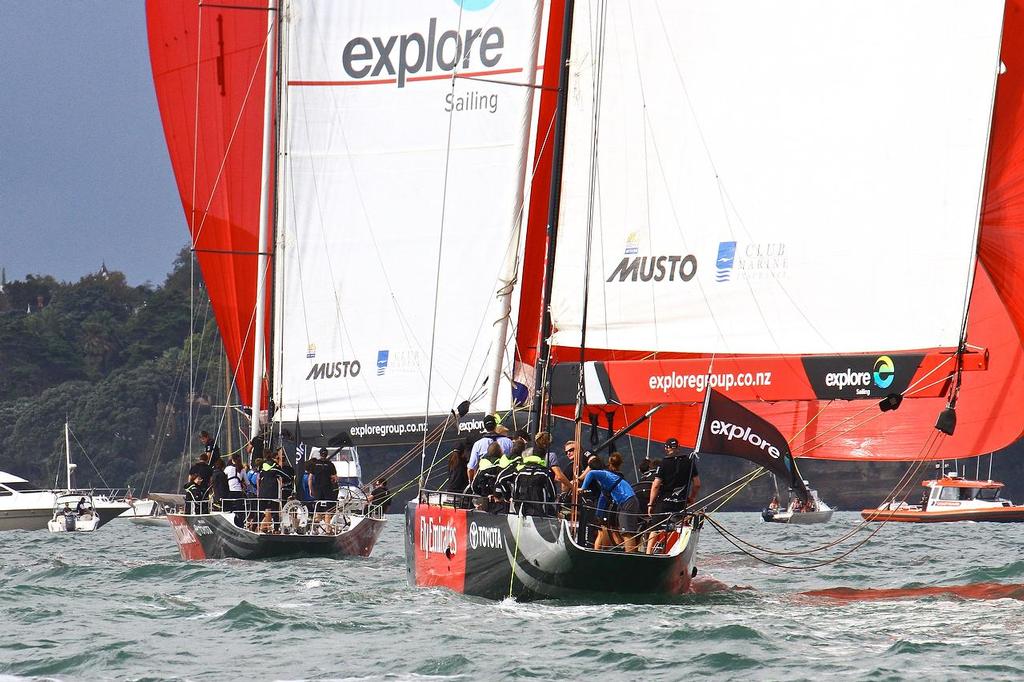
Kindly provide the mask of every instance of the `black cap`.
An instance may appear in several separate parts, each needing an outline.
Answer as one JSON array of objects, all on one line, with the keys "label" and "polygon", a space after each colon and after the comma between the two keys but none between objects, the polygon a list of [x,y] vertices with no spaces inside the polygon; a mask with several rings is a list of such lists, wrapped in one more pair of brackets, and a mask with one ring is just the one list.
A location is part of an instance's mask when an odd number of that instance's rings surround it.
[{"label": "black cap", "polygon": [[676,448],[680,445],[676,438],[670,438],[665,441],[665,448]]},{"label": "black cap", "polygon": [[485,429],[493,429],[497,426],[497,421],[493,415],[488,414],[484,417],[483,422]]}]

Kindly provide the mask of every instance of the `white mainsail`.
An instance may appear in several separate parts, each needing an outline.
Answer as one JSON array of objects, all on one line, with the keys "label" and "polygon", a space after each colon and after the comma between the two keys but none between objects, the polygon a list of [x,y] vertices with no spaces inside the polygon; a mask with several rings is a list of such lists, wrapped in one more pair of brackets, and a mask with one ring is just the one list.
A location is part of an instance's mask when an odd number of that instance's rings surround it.
[{"label": "white mainsail", "polygon": [[[504,265],[517,256],[523,180],[526,169],[542,2],[513,0],[479,3],[441,1],[359,0],[336,2],[293,0],[285,8],[282,125],[279,153],[279,233],[276,251],[275,379],[278,419],[283,422],[350,422],[356,442],[416,432],[425,412],[433,335],[433,371],[429,413],[443,415],[465,399],[473,399],[473,411],[484,411],[488,357],[494,344],[492,326],[503,310],[497,296]],[[511,403],[506,381],[502,404]],[[390,425],[365,421],[395,419]]]},{"label": "white mainsail", "polygon": [[957,346],[970,284],[994,90],[998,70],[1003,4],[1002,0],[877,0],[842,4],[805,0],[625,1],[576,3],[564,177],[552,306],[555,346],[580,345],[584,262],[591,188],[593,192],[593,256],[589,287],[587,347],[630,350],[738,353],[839,353]]}]

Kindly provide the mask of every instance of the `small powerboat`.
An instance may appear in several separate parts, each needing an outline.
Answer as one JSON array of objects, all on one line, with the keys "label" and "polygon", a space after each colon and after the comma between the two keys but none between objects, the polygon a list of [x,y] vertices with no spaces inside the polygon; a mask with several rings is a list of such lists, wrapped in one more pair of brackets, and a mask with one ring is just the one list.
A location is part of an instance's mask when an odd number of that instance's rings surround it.
[{"label": "small powerboat", "polygon": [[772,502],[762,513],[763,520],[767,522],[797,524],[817,524],[829,522],[835,510],[820,499],[816,490],[810,488],[810,498],[805,502],[795,495],[791,495],[789,503],[785,509],[779,507],[777,497],[773,498]]},{"label": "small powerboat", "polygon": [[101,519],[95,508],[92,495],[73,493],[57,494],[54,504],[51,518],[47,525],[48,530],[52,533],[75,532],[93,532],[101,525]]},{"label": "small powerboat", "polygon": [[973,480],[961,478],[956,472],[947,472],[941,478],[923,481],[921,485],[925,488],[920,504],[914,505],[904,501],[888,500],[875,509],[863,509],[860,516],[867,521],[927,523],[961,521],[1012,522],[1024,521],[1024,506],[1014,505],[1012,501],[999,496],[1004,483],[990,480]]}]

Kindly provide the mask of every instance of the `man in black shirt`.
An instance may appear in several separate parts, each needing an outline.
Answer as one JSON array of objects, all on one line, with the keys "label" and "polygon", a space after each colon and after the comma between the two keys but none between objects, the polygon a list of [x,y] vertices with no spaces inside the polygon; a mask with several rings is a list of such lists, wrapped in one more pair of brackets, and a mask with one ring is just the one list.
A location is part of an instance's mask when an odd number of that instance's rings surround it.
[{"label": "man in black shirt", "polygon": [[[676,438],[668,438],[664,446],[666,455],[656,470],[650,491],[648,511],[653,523],[663,525],[676,513],[695,501],[701,485],[696,464],[691,455],[682,451]],[[664,534],[661,530],[656,528],[657,532],[652,535],[648,542],[647,553],[651,555],[656,544],[663,538]]]},{"label": "man in black shirt", "polygon": [[328,514],[332,513],[337,503],[336,470],[329,458],[330,454],[328,448],[320,448],[319,458],[313,458],[306,464],[306,470],[309,474],[308,483],[309,488],[308,492],[313,501],[314,507],[314,522],[327,519]]},{"label": "man in black shirt", "polygon": [[391,502],[391,495],[387,485],[387,479],[377,479],[373,485],[369,496],[368,501],[371,506],[380,506],[383,513],[387,513]]},{"label": "man in black shirt", "polygon": [[191,466],[188,473],[190,477],[194,477],[194,482],[199,486],[204,498],[211,483],[213,470],[209,463],[209,455],[204,452],[199,456],[198,461]]},{"label": "man in black shirt", "polygon": [[262,470],[259,475],[258,482],[259,508],[263,515],[259,531],[265,533],[276,532],[275,525],[280,507],[281,482],[283,473],[280,468],[269,462],[264,462]]},{"label": "man in black shirt", "polygon": [[220,448],[210,434],[205,430],[200,432],[199,437],[200,442],[204,445],[204,451],[207,456],[207,460],[211,466],[215,466],[217,461],[222,461]]}]

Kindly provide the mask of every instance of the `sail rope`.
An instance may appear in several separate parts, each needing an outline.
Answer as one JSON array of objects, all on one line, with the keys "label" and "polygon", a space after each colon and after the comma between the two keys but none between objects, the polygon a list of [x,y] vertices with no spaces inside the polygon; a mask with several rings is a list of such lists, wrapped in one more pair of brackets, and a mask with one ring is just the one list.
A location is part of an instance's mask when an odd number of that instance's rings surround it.
[{"label": "sail rope", "polygon": [[[758,545],[742,538],[731,531],[709,514],[706,519],[728,542],[745,554],[759,561],[776,567],[799,570],[817,568],[838,562],[864,545],[892,519],[892,514],[887,515],[880,510],[875,521],[862,520],[855,527],[828,543],[812,548],[795,551],[776,550]],[[863,530],[870,522],[879,524],[864,538],[848,550],[836,556],[815,563],[798,565],[782,563],[766,559],[753,553],[757,551],[776,556],[800,556],[819,552],[839,545]],[[911,491],[910,483],[938,448],[942,434],[934,433],[922,449],[921,454],[902,476],[886,498],[892,504],[901,504],[905,502]]]},{"label": "sail rope", "polygon": [[78,438],[74,431],[68,427],[68,431],[80,448],[82,453],[99,477],[105,488],[109,488],[111,487],[104,478],[102,474],[88,454],[84,446]]},{"label": "sail rope", "polygon": [[511,559],[511,563],[510,565],[511,571],[508,597],[513,598],[513,591],[520,540],[521,533],[524,520],[523,508],[521,504],[518,516],[518,523],[515,541],[514,553]]}]

